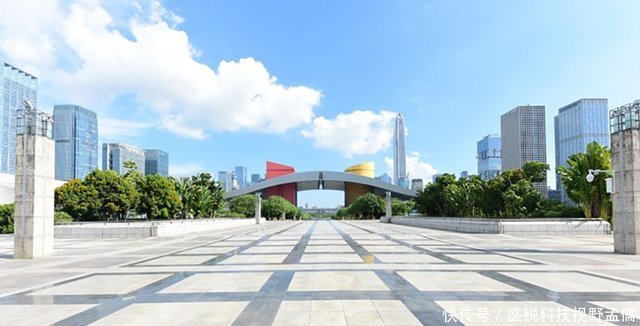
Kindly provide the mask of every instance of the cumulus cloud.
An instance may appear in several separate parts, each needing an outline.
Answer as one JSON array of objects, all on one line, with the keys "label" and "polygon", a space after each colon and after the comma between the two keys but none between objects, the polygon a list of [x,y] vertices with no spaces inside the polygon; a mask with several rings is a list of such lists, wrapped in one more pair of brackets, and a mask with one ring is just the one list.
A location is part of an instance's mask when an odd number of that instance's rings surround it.
[{"label": "cumulus cloud", "polygon": [[[119,97],[126,96],[132,98],[137,108],[144,108],[148,116],[158,121],[156,126],[182,136],[198,139],[204,138],[212,131],[237,131],[246,130],[273,133],[279,133],[311,122],[314,116],[313,110],[320,102],[322,92],[305,86],[289,86],[281,84],[260,61],[253,58],[244,58],[233,61],[221,61],[215,68],[198,61],[199,51],[190,43],[188,34],[177,26],[184,20],[165,8],[159,1],[147,0],[131,4],[117,3],[121,6],[129,6],[128,10],[115,10],[113,3],[94,0],[75,0],[70,3],[53,0],[34,0],[10,1],[0,0],[0,51],[16,64],[32,68],[44,83],[54,89],[55,97],[64,102],[74,102],[108,114],[109,108]],[[123,18],[117,14],[132,11],[136,14]]]},{"label": "cumulus cloud", "polygon": [[324,117],[318,117],[314,119],[312,124],[309,128],[302,131],[302,136],[313,139],[315,147],[325,149],[329,149],[338,151],[347,158],[351,158],[355,155],[374,154],[387,149],[390,147],[393,135],[393,124],[396,114],[389,111],[381,111],[377,113],[365,110],[359,110],[346,114],[339,114],[333,119],[328,119]]},{"label": "cumulus cloud", "polygon": [[[431,182],[433,175],[437,174],[438,172],[431,164],[421,161],[421,154],[417,151],[412,151],[406,158],[406,163],[407,173],[410,179],[418,178],[423,180],[425,184]],[[393,176],[393,158],[389,157],[385,157],[385,162],[387,165],[389,175]]]}]

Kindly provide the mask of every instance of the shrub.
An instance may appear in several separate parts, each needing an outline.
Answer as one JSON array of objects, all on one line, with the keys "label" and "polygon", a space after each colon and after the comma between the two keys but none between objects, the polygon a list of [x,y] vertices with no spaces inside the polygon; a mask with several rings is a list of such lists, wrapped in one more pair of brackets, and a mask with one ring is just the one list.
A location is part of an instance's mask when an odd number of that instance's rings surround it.
[{"label": "shrub", "polygon": [[12,203],[8,204],[0,205],[0,233],[14,233],[14,219],[15,205]]},{"label": "shrub", "polygon": [[54,213],[54,224],[61,224],[70,223],[74,220],[73,219],[68,213],[60,211],[58,211]]}]

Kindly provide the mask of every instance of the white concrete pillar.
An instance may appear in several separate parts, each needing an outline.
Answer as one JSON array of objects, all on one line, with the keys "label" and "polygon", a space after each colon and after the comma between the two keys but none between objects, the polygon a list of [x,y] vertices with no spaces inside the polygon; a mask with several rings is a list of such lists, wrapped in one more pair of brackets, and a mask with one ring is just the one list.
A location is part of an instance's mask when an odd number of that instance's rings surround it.
[{"label": "white concrete pillar", "polygon": [[614,245],[615,253],[632,254],[636,255],[640,253],[640,153],[640,126],[635,118],[640,111],[640,101],[635,103],[612,110],[611,115],[612,130],[611,139],[611,151],[612,167],[614,171],[614,190],[612,194],[613,210]]},{"label": "white concrete pillar", "polygon": [[381,217],[381,222],[389,223],[391,222],[392,214],[391,194],[392,193],[388,191],[386,192],[385,193],[385,215],[382,219]]},{"label": "white concrete pillar", "polygon": [[15,202],[14,233],[14,258],[23,259],[30,259],[53,254],[54,228],[54,211],[55,141],[51,138],[52,120],[50,115],[32,109],[25,112],[18,112],[18,134],[16,140]]},{"label": "white concrete pillar", "polygon": [[256,193],[255,212],[256,225],[261,223],[261,193]]}]

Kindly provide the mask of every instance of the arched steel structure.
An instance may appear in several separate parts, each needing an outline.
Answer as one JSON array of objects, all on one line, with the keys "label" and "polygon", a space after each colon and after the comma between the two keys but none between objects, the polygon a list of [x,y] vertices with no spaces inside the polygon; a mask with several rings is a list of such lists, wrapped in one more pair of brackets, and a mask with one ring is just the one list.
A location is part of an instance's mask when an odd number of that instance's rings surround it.
[{"label": "arched steel structure", "polygon": [[403,199],[411,199],[416,197],[416,191],[404,188],[375,179],[350,173],[327,171],[309,171],[289,174],[269,179],[249,186],[244,188],[230,191],[225,194],[225,199],[230,199],[241,195],[257,193],[257,192],[266,193],[271,189],[289,185],[295,188],[296,192],[300,191],[324,189],[345,191],[345,205],[351,204],[351,198],[347,193],[351,188],[366,189],[371,192],[381,195],[388,191],[395,197]]}]

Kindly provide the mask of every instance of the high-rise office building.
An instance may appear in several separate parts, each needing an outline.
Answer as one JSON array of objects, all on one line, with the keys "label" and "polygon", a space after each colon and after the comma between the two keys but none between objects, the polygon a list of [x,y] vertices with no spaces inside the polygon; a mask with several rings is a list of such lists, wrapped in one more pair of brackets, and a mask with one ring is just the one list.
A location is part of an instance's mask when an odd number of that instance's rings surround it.
[{"label": "high-rise office building", "polygon": [[464,170],[462,172],[461,170],[460,177],[461,178],[468,178],[469,176],[469,175],[468,171]]},{"label": "high-rise office building", "polygon": [[219,171],[218,174],[218,182],[219,182],[222,189],[227,192],[232,190],[233,186],[233,173],[226,171]]},{"label": "high-rise office building", "polygon": [[381,175],[375,178],[383,182],[391,184],[393,183],[391,176],[387,173],[386,172]]},{"label": "high-rise office building", "polygon": [[438,173],[440,174],[434,174],[432,177],[432,183],[436,183],[437,179],[438,178],[444,175],[443,173]]},{"label": "high-rise office building", "polygon": [[55,178],[58,180],[82,179],[92,171],[98,168],[98,128],[97,115],[93,112],[80,106],[74,105],[55,105],[53,112],[54,123],[53,126],[53,137],[55,141]]},{"label": "high-rise office building", "polygon": [[423,179],[419,179],[417,178],[411,180],[411,189],[415,191],[422,190],[424,189],[424,184]]},{"label": "high-rise office building", "polygon": [[169,174],[169,154],[164,151],[156,149],[144,149],[145,165],[145,175],[149,175],[158,174],[167,178]]},{"label": "high-rise office building", "polygon": [[[525,163],[533,161],[547,163],[546,152],[546,137],[545,106],[536,106],[528,105],[526,106],[519,106],[506,113],[501,116],[501,140],[502,170],[504,171],[522,168]],[[534,187],[544,196],[547,197],[547,183],[545,178],[545,181],[534,183]]]},{"label": "high-rise office building", "polygon": [[406,168],[405,134],[404,119],[402,115],[398,114],[396,117],[395,123],[393,143],[394,165],[393,164],[394,171],[393,182],[397,185],[403,187],[403,186],[408,187]]},{"label": "high-rise office building", "polygon": [[125,174],[130,170],[125,167],[125,162],[130,161],[134,162],[138,171],[143,175],[145,175],[145,157],[144,150],[138,148],[127,144],[119,143],[103,143],[102,156],[102,166],[103,170],[113,170],[121,174]]},{"label": "high-rise office building", "polygon": [[261,179],[260,174],[252,174],[251,177],[251,183],[254,184],[255,184],[261,181]]},{"label": "high-rise office building", "polygon": [[[587,144],[595,141],[604,146],[610,147],[610,143],[608,103],[608,99],[581,99],[559,109],[558,115],[554,118],[556,167],[562,166],[566,166],[568,158],[573,154],[586,152]],[[561,202],[570,202],[565,191],[560,177],[556,176],[556,188],[560,193]]]},{"label": "high-rise office building", "polygon": [[237,187],[240,189],[245,188],[247,185],[247,167],[241,166],[235,166],[235,178],[237,182]]},{"label": "high-rise office building", "polygon": [[479,141],[477,143],[477,172],[481,179],[485,180],[489,180],[500,175],[502,169],[501,148],[501,139],[499,135],[495,134],[489,134]]},{"label": "high-rise office building", "polygon": [[17,110],[24,109],[23,100],[29,100],[35,109],[37,106],[37,78],[7,63],[0,61],[0,173],[15,174],[15,154],[16,148]]}]

